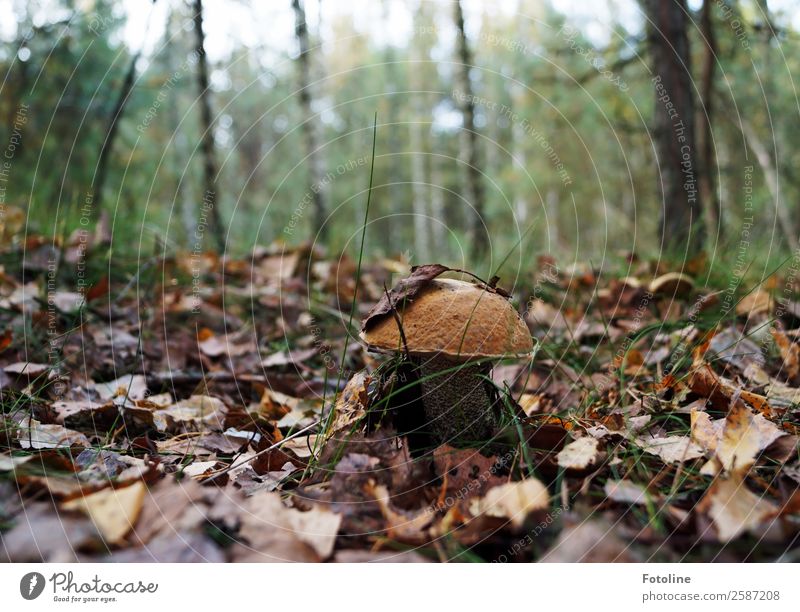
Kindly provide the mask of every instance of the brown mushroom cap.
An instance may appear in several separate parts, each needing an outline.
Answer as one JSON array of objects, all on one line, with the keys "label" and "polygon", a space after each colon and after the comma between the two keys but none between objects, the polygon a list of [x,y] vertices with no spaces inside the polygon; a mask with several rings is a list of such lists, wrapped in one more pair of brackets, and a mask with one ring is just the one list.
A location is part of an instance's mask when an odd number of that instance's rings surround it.
[{"label": "brown mushroom cap", "polygon": [[[531,335],[523,320],[508,300],[493,290],[464,281],[449,279],[434,279],[411,300],[407,300],[398,310],[409,353],[413,355],[426,355],[439,354],[454,360],[469,360],[485,358],[521,357],[529,355],[534,350]],[[371,348],[386,352],[400,352],[405,351],[396,318],[388,314],[361,335],[362,340]]]}]

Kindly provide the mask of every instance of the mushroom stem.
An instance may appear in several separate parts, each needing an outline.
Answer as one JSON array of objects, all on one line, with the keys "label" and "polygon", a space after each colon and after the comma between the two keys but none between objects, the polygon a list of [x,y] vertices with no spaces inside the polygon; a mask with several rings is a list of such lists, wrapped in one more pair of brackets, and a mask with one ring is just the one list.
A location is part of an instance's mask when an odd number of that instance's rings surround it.
[{"label": "mushroom stem", "polygon": [[471,362],[461,363],[449,360],[442,356],[417,358],[417,365],[421,380],[422,398],[427,425],[430,432],[441,441],[456,446],[484,442],[490,439],[497,425],[497,419],[493,406],[493,402],[487,391],[487,383],[484,378],[490,371],[490,365]]}]

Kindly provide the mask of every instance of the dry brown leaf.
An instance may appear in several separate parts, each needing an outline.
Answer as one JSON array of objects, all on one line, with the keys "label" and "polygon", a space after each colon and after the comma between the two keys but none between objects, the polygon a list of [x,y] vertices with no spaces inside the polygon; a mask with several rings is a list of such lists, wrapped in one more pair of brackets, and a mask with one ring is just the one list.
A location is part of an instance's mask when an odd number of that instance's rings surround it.
[{"label": "dry brown leaf", "polygon": [[540,411],[542,403],[543,396],[539,394],[535,394],[525,393],[520,396],[518,403],[526,416],[530,416]]},{"label": "dry brown leaf", "polygon": [[59,516],[50,504],[38,503],[26,504],[26,511],[17,517],[13,528],[0,534],[0,562],[76,562],[76,552],[84,547],[95,543],[98,539],[97,530],[90,520],[83,516]]},{"label": "dry brown leaf", "polygon": [[98,393],[101,400],[109,400],[118,397],[122,398],[126,397],[131,400],[144,400],[147,396],[147,386],[145,377],[141,375],[126,375],[112,381],[100,383],[95,383],[91,385],[91,389]]},{"label": "dry brown leaf", "polygon": [[375,485],[368,491],[375,499],[386,522],[387,535],[395,540],[406,542],[424,542],[427,538],[424,529],[429,525],[433,517],[432,513],[423,511],[413,515],[401,512],[392,507],[390,494],[388,488],[384,485]]},{"label": "dry brown leaf", "polygon": [[258,412],[260,416],[270,420],[279,420],[297,406],[300,400],[265,387],[258,405]]},{"label": "dry brown leaf", "polygon": [[251,497],[243,504],[242,523],[239,534],[244,541],[234,545],[233,556],[234,560],[243,562],[284,561],[316,561],[326,559],[332,553],[342,516],[317,507],[305,512],[286,507],[277,493],[263,493]]},{"label": "dry brown leaf", "polygon": [[223,402],[217,398],[201,395],[193,395],[189,399],[183,400],[168,408],[153,411],[153,421],[156,428],[162,432],[169,431],[173,432],[196,431],[207,429],[220,430],[224,429],[223,425],[225,410]]},{"label": "dry brown leaf", "polygon": [[47,449],[77,447],[85,448],[91,446],[88,438],[82,433],[70,430],[58,424],[42,424],[35,419],[31,418],[22,423],[17,434],[17,441],[22,449]]},{"label": "dry brown leaf", "polygon": [[204,494],[203,486],[191,479],[178,480],[172,476],[160,481],[148,491],[140,515],[128,540],[134,543],[146,544],[156,537],[168,535],[177,531],[198,529],[205,521],[204,514],[198,511]]},{"label": "dry brown leaf", "polygon": [[779,348],[786,374],[789,379],[796,379],[800,374],[800,346],[792,341],[783,330],[778,327],[773,326],[770,330],[775,341]]},{"label": "dry brown leaf", "polygon": [[752,316],[769,312],[772,308],[772,297],[768,292],[762,289],[756,289],[743,297],[736,305],[736,314],[740,316],[752,317]]},{"label": "dry brown leaf", "polygon": [[772,411],[766,397],[739,388],[726,378],[718,375],[706,364],[700,363],[693,369],[689,379],[689,385],[692,391],[703,397],[708,398],[714,405],[718,409],[727,411],[733,398],[738,394],[741,400],[745,401],[766,416],[771,416]]},{"label": "dry brown leaf", "polygon": [[740,471],[727,478],[718,478],[709,489],[698,507],[700,511],[706,512],[715,525],[719,540],[723,542],[731,541],[746,531],[754,530],[759,527],[770,517],[776,515],[777,507],[769,501],[751,492],[744,484],[744,475]]},{"label": "dry brown leaf", "polygon": [[13,471],[17,468],[16,467],[25,463],[32,459],[33,455],[16,456],[0,455],[0,472]]},{"label": "dry brown leaf", "polygon": [[620,503],[633,504],[646,504],[651,501],[659,499],[659,496],[653,496],[643,487],[628,480],[615,481],[609,480],[604,484],[604,491],[607,498]]},{"label": "dry brown leaf", "polygon": [[727,471],[742,470],[747,471],[755,462],[759,454],[781,437],[787,434],[762,415],[753,413],[743,402],[735,401],[726,418],[712,421],[707,413],[694,411],[691,416],[692,439],[716,457],[721,468]]},{"label": "dry brown leaf", "polygon": [[550,549],[541,557],[540,562],[549,563],[599,563],[622,562],[638,562],[643,561],[636,554],[618,535],[614,527],[599,519],[571,521],[562,531],[557,540]]},{"label": "dry brown leaf", "polygon": [[362,332],[367,332],[386,316],[390,314],[406,300],[411,300],[434,279],[451,268],[439,264],[427,264],[413,267],[411,275],[399,281],[388,293],[384,294],[371,310],[362,322]]},{"label": "dry brown leaf", "polygon": [[660,457],[665,463],[682,462],[693,460],[704,455],[704,449],[699,445],[693,442],[689,436],[672,436],[660,438],[653,436],[639,437],[635,439],[635,443],[646,452]]},{"label": "dry brown leaf", "polygon": [[698,410],[691,411],[691,439],[709,452],[715,452],[725,424],[725,419],[712,420],[708,413]]},{"label": "dry brown leaf", "polygon": [[33,379],[45,373],[50,369],[49,365],[45,364],[26,362],[17,362],[4,367],[3,371],[7,374],[18,376],[23,375]]},{"label": "dry brown leaf", "polygon": [[287,351],[275,353],[262,360],[261,365],[265,368],[270,368],[291,365],[296,365],[303,362],[312,357],[318,352],[317,347],[312,348]]},{"label": "dry brown leaf", "polygon": [[196,461],[185,467],[182,471],[183,474],[196,480],[200,480],[201,481],[211,473],[219,464],[219,462],[215,460],[209,461]]},{"label": "dry brown leaf", "polygon": [[557,455],[557,459],[558,465],[566,469],[579,470],[583,470],[597,463],[600,455],[598,439],[590,436],[585,436],[574,441],[565,446]]},{"label": "dry brown leaf", "polygon": [[364,370],[353,375],[337,399],[334,409],[334,419],[329,429],[325,434],[326,440],[333,436],[338,432],[348,431],[358,422],[364,418],[369,403],[368,388],[372,379]]},{"label": "dry brown leaf", "polygon": [[475,500],[470,504],[470,511],[475,516],[484,515],[494,517],[509,519],[516,528],[523,525],[526,518],[531,512],[545,509],[549,506],[550,496],[546,487],[538,480],[534,478],[529,478],[523,481],[507,483],[493,488],[483,497]]},{"label": "dry brown leaf", "polygon": [[72,426],[87,420],[90,425],[95,424],[95,420],[100,420],[113,419],[119,412],[116,406],[111,403],[98,403],[90,401],[57,401],[53,403],[52,407],[56,414],[55,419],[58,424]]},{"label": "dry brown leaf", "polygon": [[146,486],[140,481],[122,488],[109,488],[63,503],[62,508],[66,510],[78,510],[89,516],[106,542],[113,544],[119,543],[131,529],[140,514],[146,491]]}]

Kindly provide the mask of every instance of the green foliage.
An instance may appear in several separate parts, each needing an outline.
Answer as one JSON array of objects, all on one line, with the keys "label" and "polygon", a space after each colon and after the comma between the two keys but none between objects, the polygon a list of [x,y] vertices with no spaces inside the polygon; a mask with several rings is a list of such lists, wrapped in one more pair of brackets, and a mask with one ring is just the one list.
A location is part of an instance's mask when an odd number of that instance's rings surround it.
[{"label": "green foliage", "polygon": [[[471,256],[466,234],[471,212],[462,199],[463,166],[459,161],[459,121],[449,14],[443,7],[424,4],[413,16],[413,32],[400,46],[360,31],[343,15],[327,25],[323,41],[312,23],[313,100],[317,115],[301,117],[293,49],[265,52],[235,42],[228,58],[212,58],[212,99],[220,174],[220,206],[228,224],[228,247],[235,255],[280,238],[294,244],[313,238],[310,212],[303,204],[313,187],[324,189],[330,209],[329,249],[356,252],[369,164],[372,116],[379,113],[373,209],[366,248],[372,257],[408,252],[417,264],[426,246],[413,222],[416,181],[425,181],[423,210],[436,219],[430,223],[436,258],[458,266]],[[603,49],[573,22],[544,3],[521,2],[518,16],[484,12],[470,30],[476,65],[472,71],[485,162],[486,220],[495,254],[511,249],[530,223],[535,227],[510,260],[528,262],[541,252],[563,253],[582,261],[618,249],[658,254],[656,173],[649,130],[653,99],[644,33],[616,24]],[[10,142],[21,105],[28,108],[4,201],[27,210],[28,231],[65,237],[85,223],[95,224],[101,212],[93,209],[91,191],[98,157],[132,52],[121,42],[124,19],[111,0],[99,0],[85,10],[63,0],[44,25],[20,8],[16,37],[0,45],[0,68],[5,76],[0,99],[0,142]],[[169,250],[211,248],[211,240],[195,238],[202,192],[196,71],[189,7],[173,3],[162,44],[139,62],[135,86],[126,106],[112,154],[103,207],[111,218],[115,256],[150,252],[155,238]],[[723,242],[709,245],[709,251],[738,243],[746,214],[740,205],[744,166],[754,165],[752,243],[773,237],[774,200],[751,152],[746,152],[736,117],[743,114],[768,144],[774,137],[784,201],[793,209],[799,194],[796,99],[790,77],[797,70],[796,35],[783,21],[778,36],[767,36],[757,14],[744,6],[739,33],[717,6],[713,14],[719,48],[713,126],[723,207]],[[305,156],[300,126],[306,120],[320,127],[325,179],[315,187]],[[690,31],[696,74],[706,52],[696,28]],[[764,267],[776,259],[775,250],[748,253]],[[425,156],[416,175],[412,165],[416,153]],[[413,125],[420,125],[422,143],[412,140]]]}]

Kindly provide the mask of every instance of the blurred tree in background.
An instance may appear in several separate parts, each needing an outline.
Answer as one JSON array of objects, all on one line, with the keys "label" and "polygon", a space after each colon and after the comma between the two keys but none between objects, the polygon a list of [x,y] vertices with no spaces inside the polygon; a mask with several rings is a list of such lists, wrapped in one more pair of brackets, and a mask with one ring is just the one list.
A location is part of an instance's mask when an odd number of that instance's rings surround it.
[{"label": "blurred tree in background", "polygon": [[[15,143],[2,193],[3,210],[22,209],[30,232],[65,237],[83,224],[97,224],[103,210],[110,220],[113,250],[135,256],[161,244],[168,249],[218,249],[213,231],[197,232],[198,227],[222,225],[226,248],[238,254],[278,239],[294,244],[320,237],[330,250],[356,249],[366,196],[373,115],[378,114],[376,172],[367,248],[373,256],[406,253],[416,263],[429,259],[454,263],[479,256],[484,271],[497,264],[531,226],[514,258],[525,261],[547,252],[575,260],[597,259],[621,250],[658,255],[660,227],[668,238],[699,240],[689,251],[721,252],[740,243],[745,227],[750,241],[771,245],[750,256],[778,257],[797,244],[799,186],[798,97],[792,79],[798,68],[798,15],[766,0],[676,2],[607,1],[594,8],[596,19],[560,10],[566,3],[539,0],[475,3],[388,1],[351,8],[339,3],[286,1],[262,10],[233,0],[203,2],[205,39],[197,39],[197,1],[157,0],[140,33],[126,31],[131,8],[109,0],[9,2],[16,22],[3,28],[0,143]],[[666,6],[681,25],[683,47],[670,60],[672,101],[688,95],[692,103],[680,105],[685,123],[693,125],[692,166],[702,208],[679,205],[686,193],[680,166],[665,163],[658,139],[665,130],[653,78],[664,71],[664,45],[677,35],[658,21]],[[223,33],[218,15],[231,11],[231,21],[251,16],[259,39]],[[689,211],[706,232],[689,230]],[[152,31],[160,36],[155,45],[144,46]]]}]

